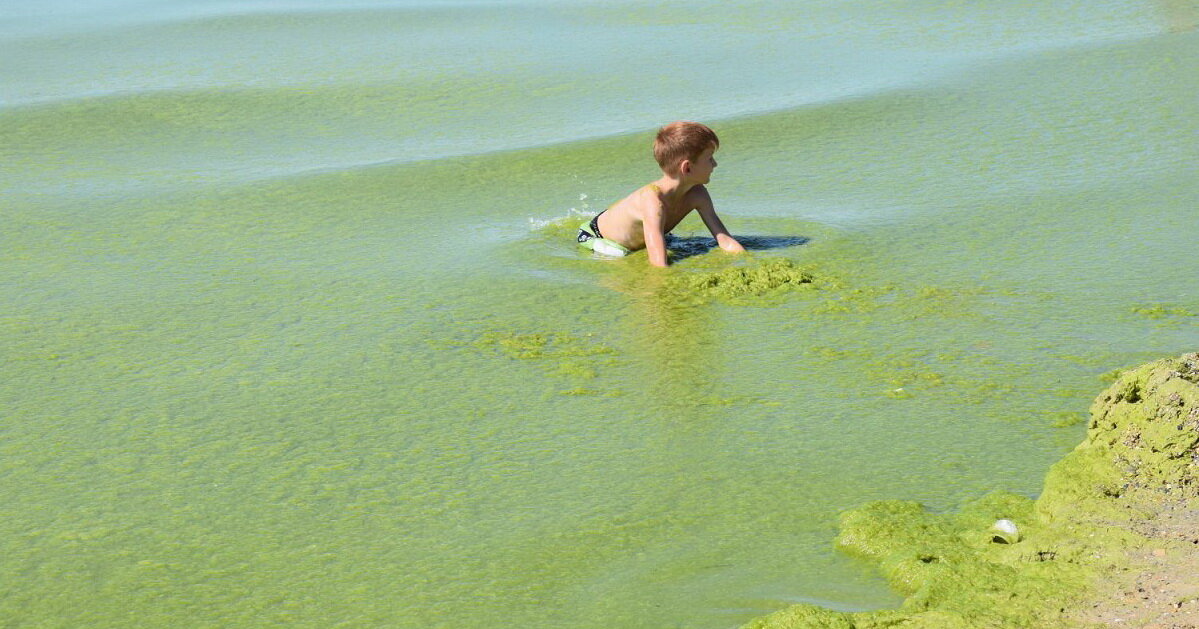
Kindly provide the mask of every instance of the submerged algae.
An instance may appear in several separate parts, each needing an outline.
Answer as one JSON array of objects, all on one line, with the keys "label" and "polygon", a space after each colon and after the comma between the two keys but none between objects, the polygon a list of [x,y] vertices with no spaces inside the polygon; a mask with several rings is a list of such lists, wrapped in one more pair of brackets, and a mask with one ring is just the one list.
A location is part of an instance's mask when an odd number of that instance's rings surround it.
[{"label": "submerged algae", "polygon": [[479,355],[508,360],[526,362],[536,367],[546,377],[568,383],[571,387],[557,392],[562,395],[593,395],[616,396],[623,394],[617,390],[602,390],[582,385],[597,378],[602,368],[612,366],[617,363],[617,353],[615,349],[594,339],[562,333],[522,333],[510,331],[487,331],[470,340],[446,340],[433,342],[440,347],[459,349],[468,349]]},{"label": "submerged algae", "polygon": [[[1095,580],[1127,564],[1128,551],[1146,546],[1147,540],[1127,529],[1129,518],[1150,516],[1155,504],[1199,499],[1199,353],[1175,359],[1161,360],[1124,373],[1093,403],[1087,439],[1048,472],[1043,494],[1036,500],[996,491],[954,514],[932,514],[916,502],[886,501],[866,505],[843,514],[837,547],[876,562],[893,587],[908,597],[899,609],[856,613],[836,612],[810,605],[798,605],[747,623],[743,629],[777,629],[811,627],[1079,627],[1068,611]],[[1011,519],[1019,525],[1022,537],[1016,544],[990,534],[989,527],[998,519]]]},{"label": "submerged algae", "polygon": [[1140,315],[1152,319],[1182,318],[1199,316],[1193,312],[1184,307],[1174,305],[1158,303],[1134,306],[1131,310],[1134,314]]}]

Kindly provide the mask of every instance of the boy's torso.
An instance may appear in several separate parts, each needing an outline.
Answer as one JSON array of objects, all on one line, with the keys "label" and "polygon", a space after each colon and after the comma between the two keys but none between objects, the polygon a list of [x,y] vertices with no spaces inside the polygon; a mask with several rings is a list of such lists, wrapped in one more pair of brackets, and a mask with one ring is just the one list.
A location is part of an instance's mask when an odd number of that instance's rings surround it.
[{"label": "boy's torso", "polygon": [[614,241],[632,250],[644,248],[645,244],[643,223],[646,213],[653,210],[657,204],[661,204],[663,212],[662,225],[664,233],[671,231],[691,210],[695,209],[697,192],[703,186],[695,186],[680,200],[674,203],[669,203],[662,198],[656,185],[650,184],[635,191],[623,199],[613,204],[598,216],[598,226],[604,237]]}]

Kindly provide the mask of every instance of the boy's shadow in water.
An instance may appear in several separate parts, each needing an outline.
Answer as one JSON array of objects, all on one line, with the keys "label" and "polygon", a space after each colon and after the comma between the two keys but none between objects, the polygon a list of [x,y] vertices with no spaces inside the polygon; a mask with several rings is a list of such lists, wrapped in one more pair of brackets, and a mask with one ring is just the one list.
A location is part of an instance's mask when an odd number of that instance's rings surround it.
[{"label": "boy's shadow in water", "polygon": [[[676,261],[707,253],[718,246],[714,238],[709,237],[693,236],[682,237],[670,235],[667,241],[667,247],[672,253],[672,258]],[[778,249],[803,245],[809,242],[810,238],[799,236],[742,236],[736,238],[747,251],[756,251]]]},{"label": "boy's shadow in water", "polygon": [[[686,299],[687,288],[674,281],[679,276],[665,269],[654,269],[642,258],[637,264],[612,265],[601,283],[628,297],[628,308],[623,319],[640,357],[648,368],[641,393],[642,405],[659,417],[696,426],[735,412],[721,394],[724,363],[722,335],[714,328],[711,310]],[[667,244],[675,260],[705,253],[717,247],[714,239],[707,237],[672,237]],[[807,237],[747,236],[738,239],[747,250],[766,250],[797,246],[810,242]]]}]

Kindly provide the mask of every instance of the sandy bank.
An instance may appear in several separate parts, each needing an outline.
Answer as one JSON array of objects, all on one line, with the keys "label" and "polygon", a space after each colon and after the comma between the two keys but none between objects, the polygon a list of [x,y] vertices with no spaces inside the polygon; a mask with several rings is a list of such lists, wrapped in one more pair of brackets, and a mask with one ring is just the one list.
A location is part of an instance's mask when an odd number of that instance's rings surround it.
[{"label": "sandy bank", "polygon": [[[932,514],[915,502],[889,501],[868,504],[843,514],[837,547],[875,562],[893,587],[907,597],[901,609],[845,614],[809,605],[797,605],[749,622],[743,629],[919,627],[1061,627],[1118,626],[1193,627],[1199,611],[1199,558],[1199,398],[1199,353],[1158,361],[1123,373],[1093,402],[1087,438],[1048,472],[1043,491],[1037,500],[1002,492],[988,495],[954,514]],[[995,530],[996,521],[1011,520],[1018,530],[1014,535]]]}]

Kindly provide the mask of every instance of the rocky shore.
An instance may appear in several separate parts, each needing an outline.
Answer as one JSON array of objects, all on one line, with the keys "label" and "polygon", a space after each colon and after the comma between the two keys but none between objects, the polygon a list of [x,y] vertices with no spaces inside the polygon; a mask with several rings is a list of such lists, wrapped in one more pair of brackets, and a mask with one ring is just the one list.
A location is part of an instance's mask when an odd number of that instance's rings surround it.
[{"label": "rocky shore", "polygon": [[1093,403],[1086,439],[1048,472],[1042,494],[1035,500],[1001,491],[987,496],[953,514],[932,514],[915,502],[887,501],[868,504],[843,514],[837,545],[841,550],[876,562],[892,587],[907,597],[900,609],[853,613],[836,612],[810,605],[797,605],[747,623],[742,629],[927,627],[938,628],[1025,627],[1066,628],[1114,626],[1171,629],[1199,628],[1199,352],[1151,363],[1122,373]]}]

